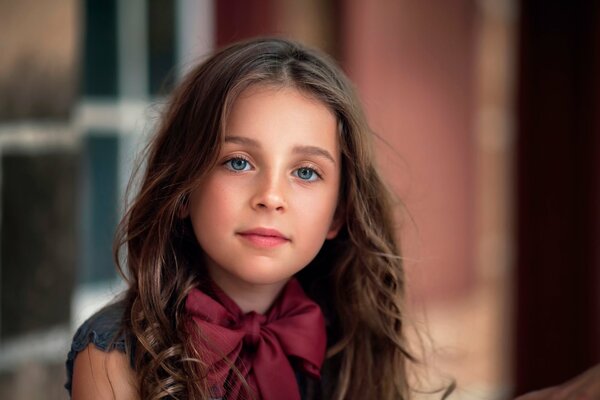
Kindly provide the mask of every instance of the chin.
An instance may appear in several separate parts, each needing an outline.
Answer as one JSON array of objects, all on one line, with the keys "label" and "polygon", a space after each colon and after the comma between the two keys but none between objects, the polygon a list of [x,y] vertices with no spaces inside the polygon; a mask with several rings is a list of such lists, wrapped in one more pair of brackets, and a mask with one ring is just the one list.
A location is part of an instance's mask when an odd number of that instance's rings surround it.
[{"label": "chin", "polygon": [[257,267],[246,266],[245,270],[240,273],[235,274],[237,278],[249,284],[258,285],[270,285],[285,282],[291,278],[297,271],[296,269],[283,271],[277,270],[277,266],[268,266],[262,265]]},{"label": "chin", "polygon": [[284,275],[262,274],[260,275],[252,274],[252,276],[248,276],[240,277],[239,278],[249,284],[254,285],[272,285],[286,282],[294,275]]}]

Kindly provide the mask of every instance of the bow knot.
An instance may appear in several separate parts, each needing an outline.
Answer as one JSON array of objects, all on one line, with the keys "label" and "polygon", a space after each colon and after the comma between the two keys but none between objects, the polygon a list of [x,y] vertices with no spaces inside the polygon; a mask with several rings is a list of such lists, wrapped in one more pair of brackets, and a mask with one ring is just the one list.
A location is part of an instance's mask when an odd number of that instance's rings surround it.
[{"label": "bow knot", "polygon": [[295,374],[289,359],[294,358],[299,368],[306,374],[314,378],[319,378],[320,370],[325,355],[326,339],[324,319],[320,307],[305,295],[300,285],[295,279],[290,279],[268,312],[264,315],[253,312],[245,314],[239,308],[221,289],[213,285],[214,298],[197,289],[193,289],[187,297],[185,307],[193,322],[188,328],[204,361],[208,366],[207,384],[213,389],[211,395],[215,397],[240,398],[243,384],[231,370],[232,363],[245,379],[251,389],[263,400],[279,399],[300,400],[300,394]]},{"label": "bow knot", "polygon": [[254,350],[259,343],[261,331],[261,327],[266,320],[265,316],[255,312],[251,312],[242,316],[240,327],[244,334],[244,344],[250,349]]}]

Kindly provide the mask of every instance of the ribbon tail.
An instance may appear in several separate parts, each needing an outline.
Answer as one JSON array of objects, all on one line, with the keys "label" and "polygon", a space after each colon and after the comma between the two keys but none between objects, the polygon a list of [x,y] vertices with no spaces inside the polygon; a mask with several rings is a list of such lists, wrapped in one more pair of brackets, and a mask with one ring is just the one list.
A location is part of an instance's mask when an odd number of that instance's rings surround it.
[{"label": "ribbon tail", "polygon": [[284,352],[279,347],[278,340],[265,333],[258,347],[253,364],[253,372],[256,377],[256,381],[261,399],[266,400],[276,400],[280,399],[293,400],[300,400],[300,392],[294,371]]}]

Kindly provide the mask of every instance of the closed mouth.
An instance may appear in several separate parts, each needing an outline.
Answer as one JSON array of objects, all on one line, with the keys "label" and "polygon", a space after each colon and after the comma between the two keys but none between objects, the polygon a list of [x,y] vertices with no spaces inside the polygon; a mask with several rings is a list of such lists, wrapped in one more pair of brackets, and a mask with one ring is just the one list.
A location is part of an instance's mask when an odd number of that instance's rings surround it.
[{"label": "closed mouth", "polygon": [[238,232],[239,235],[248,236],[257,236],[277,238],[286,240],[290,240],[283,234],[276,229],[268,228],[254,228],[244,231]]},{"label": "closed mouth", "polygon": [[279,246],[291,241],[290,239],[277,230],[269,228],[257,228],[238,232],[237,234],[248,242],[255,247],[264,248],[271,248]]}]

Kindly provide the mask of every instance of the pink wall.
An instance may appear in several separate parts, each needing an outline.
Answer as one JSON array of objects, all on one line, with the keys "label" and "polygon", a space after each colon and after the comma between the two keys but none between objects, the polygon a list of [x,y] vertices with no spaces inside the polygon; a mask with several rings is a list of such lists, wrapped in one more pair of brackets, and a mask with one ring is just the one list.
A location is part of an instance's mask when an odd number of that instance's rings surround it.
[{"label": "pink wall", "polygon": [[342,56],[345,69],[357,86],[373,129],[392,146],[392,150],[383,145],[378,145],[378,156],[384,174],[406,205],[413,221],[405,217],[400,230],[413,295],[430,299],[446,299],[469,288],[474,279],[475,240],[474,236],[475,148],[473,137],[474,47],[474,5],[466,0],[448,2],[419,2],[405,1],[344,1],[341,31]]}]

